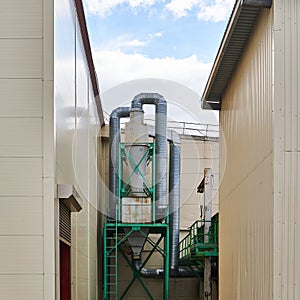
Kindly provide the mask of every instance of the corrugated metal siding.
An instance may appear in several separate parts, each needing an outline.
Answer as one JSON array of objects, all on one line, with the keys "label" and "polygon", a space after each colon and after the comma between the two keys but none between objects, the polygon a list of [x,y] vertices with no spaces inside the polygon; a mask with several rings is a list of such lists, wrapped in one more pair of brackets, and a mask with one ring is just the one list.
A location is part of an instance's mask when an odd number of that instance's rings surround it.
[{"label": "corrugated metal siding", "polygon": [[222,110],[220,114],[220,123],[224,135],[220,144],[220,174],[224,173],[223,181],[221,175],[220,200],[220,300],[249,299],[272,299],[273,287],[273,262],[272,258],[273,248],[273,154],[272,127],[272,63],[272,10],[263,10],[259,16],[242,57],[222,99]]},{"label": "corrugated metal siding", "polygon": [[274,80],[275,85],[274,98],[274,170],[275,174],[274,179],[274,292],[274,299],[300,299],[300,207],[299,203],[300,187],[300,126],[299,115],[300,111],[299,102],[300,59],[299,55],[300,43],[300,2],[297,0],[278,0],[274,2],[274,46],[275,50],[274,71],[275,75]]}]

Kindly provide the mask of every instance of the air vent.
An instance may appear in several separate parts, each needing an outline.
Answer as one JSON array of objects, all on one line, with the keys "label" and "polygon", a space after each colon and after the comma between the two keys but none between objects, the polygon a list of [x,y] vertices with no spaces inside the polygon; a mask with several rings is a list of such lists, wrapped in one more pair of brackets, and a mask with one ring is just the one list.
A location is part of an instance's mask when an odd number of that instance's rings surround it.
[{"label": "air vent", "polygon": [[59,203],[59,234],[60,238],[62,238],[66,241],[70,243],[71,243],[71,213],[67,206],[64,204],[62,200],[60,200]]}]

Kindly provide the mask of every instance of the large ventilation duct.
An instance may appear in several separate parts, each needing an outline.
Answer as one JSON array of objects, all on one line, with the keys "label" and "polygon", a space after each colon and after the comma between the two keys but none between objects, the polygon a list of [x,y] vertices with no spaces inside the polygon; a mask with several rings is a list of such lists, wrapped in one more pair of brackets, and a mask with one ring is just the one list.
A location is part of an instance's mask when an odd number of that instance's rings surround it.
[{"label": "large ventilation duct", "polygon": [[144,104],[148,104],[155,105],[155,136],[156,140],[155,147],[155,165],[156,169],[155,178],[156,190],[155,194],[156,204],[156,219],[162,219],[166,216],[168,204],[167,199],[167,180],[166,176],[167,166],[167,143],[166,139],[167,123],[167,105],[166,101],[163,96],[157,93],[141,93],[134,97],[131,104],[132,109],[136,109],[141,110]]},{"label": "large ventilation duct", "polygon": [[[180,222],[180,177],[181,155],[181,145],[180,138],[177,132],[173,130],[167,130],[167,139],[170,144],[170,150],[169,173],[169,207],[170,213],[169,217],[170,231],[170,262],[171,274],[178,272],[179,256],[179,244]],[[150,136],[155,138],[155,131],[153,126],[148,126],[148,130]]]},{"label": "large ventilation duct", "polygon": [[169,191],[170,213],[169,217],[170,227],[170,262],[171,274],[178,271],[179,257],[179,241],[180,219],[180,167],[181,153],[179,137],[175,140],[170,143],[169,183]]},{"label": "large ventilation duct", "polygon": [[116,204],[118,200],[118,185],[119,167],[118,154],[120,139],[120,118],[126,118],[130,116],[130,107],[119,107],[112,111],[110,118],[110,123],[109,142],[110,146],[109,165],[109,188],[110,192],[109,199],[109,211],[108,216],[113,219],[116,219]]}]

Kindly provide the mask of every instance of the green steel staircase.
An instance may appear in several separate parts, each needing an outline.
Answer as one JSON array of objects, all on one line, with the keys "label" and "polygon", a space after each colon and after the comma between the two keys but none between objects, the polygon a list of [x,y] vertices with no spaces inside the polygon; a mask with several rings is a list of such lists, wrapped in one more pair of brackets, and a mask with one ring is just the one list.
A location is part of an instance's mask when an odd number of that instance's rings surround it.
[{"label": "green steel staircase", "polygon": [[204,258],[207,257],[218,257],[218,228],[219,224],[218,217],[218,213],[211,218],[209,231],[206,235],[204,232],[204,226],[207,221],[203,220],[199,220],[194,222],[189,229],[189,233],[180,241],[179,250],[180,248],[179,258],[179,262],[181,266],[195,266],[203,268]]}]

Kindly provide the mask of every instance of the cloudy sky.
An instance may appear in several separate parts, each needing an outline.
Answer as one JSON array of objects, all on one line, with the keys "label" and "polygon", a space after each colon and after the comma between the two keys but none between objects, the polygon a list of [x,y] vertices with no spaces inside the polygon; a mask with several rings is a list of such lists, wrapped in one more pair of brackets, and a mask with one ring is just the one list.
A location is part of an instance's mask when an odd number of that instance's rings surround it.
[{"label": "cloudy sky", "polygon": [[84,0],[84,3],[94,60],[100,83],[101,91],[104,92],[119,84],[132,80],[148,78],[157,78],[171,80],[184,85],[199,95],[201,95],[224,32],[226,25],[234,4],[235,0]]}]

